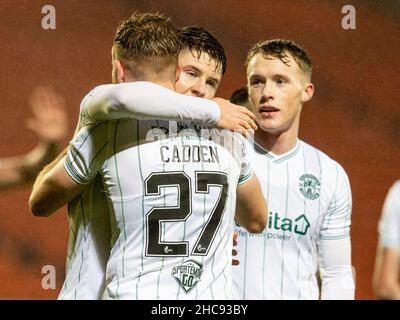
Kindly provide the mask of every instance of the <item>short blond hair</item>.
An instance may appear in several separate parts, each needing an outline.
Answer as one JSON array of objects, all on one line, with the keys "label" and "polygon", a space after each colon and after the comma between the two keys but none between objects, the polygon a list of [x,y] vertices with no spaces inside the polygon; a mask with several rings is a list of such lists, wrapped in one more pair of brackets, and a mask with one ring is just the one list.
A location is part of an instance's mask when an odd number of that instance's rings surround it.
[{"label": "short blond hair", "polygon": [[138,62],[145,60],[155,60],[168,63],[173,61],[177,61],[181,47],[177,28],[172,23],[169,18],[164,17],[164,15],[157,13],[140,13],[134,12],[130,17],[120,23],[117,29],[113,46],[113,58],[122,60],[127,62],[131,61]]}]

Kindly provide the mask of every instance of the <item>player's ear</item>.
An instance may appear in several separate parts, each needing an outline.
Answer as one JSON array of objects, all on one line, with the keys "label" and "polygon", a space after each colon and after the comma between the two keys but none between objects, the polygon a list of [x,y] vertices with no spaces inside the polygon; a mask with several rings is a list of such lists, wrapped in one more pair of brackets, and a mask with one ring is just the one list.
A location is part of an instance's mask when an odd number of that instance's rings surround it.
[{"label": "player's ear", "polygon": [[311,100],[312,97],[314,93],[314,85],[310,82],[311,83],[307,83],[303,91],[302,96],[302,101],[303,103],[308,101]]},{"label": "player's ear", "polygon": [[125,82],[125,78],[126,78],[125,72],[126,68],[124,62],[118,59],[115,59],[114,64],[115,71],[117,79],[116,79],[118,84],[119,83]]},{"label": "player's ear", "polygon": [[181,64],[178,62],[176,70],[176,76],[175,78],[177,83],[178,79],[179,80],[181,73],[183,69],[182,64]]}]

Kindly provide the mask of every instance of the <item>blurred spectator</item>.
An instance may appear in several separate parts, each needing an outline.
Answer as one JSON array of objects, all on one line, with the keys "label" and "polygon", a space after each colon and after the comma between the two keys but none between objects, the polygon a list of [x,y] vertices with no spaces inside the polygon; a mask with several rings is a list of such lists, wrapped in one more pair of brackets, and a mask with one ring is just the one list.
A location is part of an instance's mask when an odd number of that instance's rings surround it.
[{"label": "blurred spectator", "polygon": [[26,121],[27,127],[33,131],[38,137],[39,141],[36,147],[25,155],[18,156],[0,159],[0,189],[2,190],[26,183],[33,182],[36,176],[41,169],[56,156],[59,150],[58,146],[62,142],[66,135],[68,130],[67,123],[67,117],[64,105],[64,100],[60,95],[56,94],[52,88],[48,87],[37,87],[28,100],[34,116]]}]

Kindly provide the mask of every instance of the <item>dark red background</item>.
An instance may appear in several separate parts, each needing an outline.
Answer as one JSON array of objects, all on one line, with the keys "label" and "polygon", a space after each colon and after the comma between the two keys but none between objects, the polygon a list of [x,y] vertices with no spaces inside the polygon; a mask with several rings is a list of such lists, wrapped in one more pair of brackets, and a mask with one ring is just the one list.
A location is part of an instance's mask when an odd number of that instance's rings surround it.
[{"label": "dark red background", "polygon": [[[95,85],[110,82],[110,49],[116,25],[133,11],[160,11],[172,17],[178,26],[197,24],[206,27],[218,37],[226,49],[228,60],[228,70],[218,94],[228,98],[233,90],[243,85],[245,81],[243,63],[249,46],[260,40],[278,37],[292,39],[303,45],[313,57],[314,65],[315,97],[304,108],[300,133],[301,138],[319,148],[342,164],[350,177],[354,201],[352,222],[353,260],[357,277],[357,299],[372,299],[371,281],[377,238],[376,228],[384,198],[388,189],[395,180],[400,178],[399,153],[400,139],[400,92],[398,88],[400,65],[399,25],[400,7],[398,1],[294,1],[240,0],[188,1],[184,0],[130,1],[77,1],[2,0],[0,6],[0,65],[2,69],[0,78],[1,100],[0,157],[27,153],[37,142],[36,138],[25,126],[24,121],[32,114],[26,102],[28,96],[38,84],[53,85],[67,100],[71,136],[75,125],[81,98]],[[63,282],[68,232],[66,213],[64,209],[47,220],[30,217],[27,204],[30,186],[2,192],[0,199],[1,216],[0,229],[0,298],[56,298]],[[57,289],[45,290],[41,288],[42,265],[55,265],[57,272]],[[347,3],[356,7],[357,30],[343,30],[341,24],[342,16],[341,9]],[[57,20],[56,30],[41,29],[42,7],[47,4],[56,6]]]}]

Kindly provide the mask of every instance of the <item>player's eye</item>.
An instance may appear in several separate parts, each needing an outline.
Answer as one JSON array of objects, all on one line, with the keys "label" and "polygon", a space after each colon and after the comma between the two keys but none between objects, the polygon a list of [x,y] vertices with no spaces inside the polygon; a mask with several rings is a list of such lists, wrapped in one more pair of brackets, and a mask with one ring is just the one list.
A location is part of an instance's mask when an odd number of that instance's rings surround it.
[{"label": "player's eye", "polygon": [[253,86],[258,86],[263,85],[263,82],[259,79],[255,79],[253,80],[249,83]]},{"label": "player's eye", "polygon": [[216,88],[217,87],[217,83],[216,82],[211,80],[212,81],[208,81],[205,83],[213,88]]},{"label": "player's eye", "polygon": [[197,77],[197,73],[194,71],[190,70],[186,70],[185,73],[190,76],[193,77]]}]

